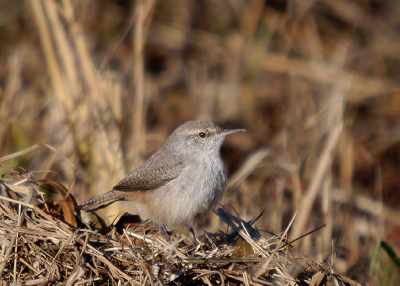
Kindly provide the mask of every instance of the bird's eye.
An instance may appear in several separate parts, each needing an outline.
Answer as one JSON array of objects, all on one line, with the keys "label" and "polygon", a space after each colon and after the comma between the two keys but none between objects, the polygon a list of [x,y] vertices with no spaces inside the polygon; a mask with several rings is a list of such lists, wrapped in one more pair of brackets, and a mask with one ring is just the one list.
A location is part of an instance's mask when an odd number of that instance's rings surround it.
[{"label": "bird's eye", "polygon": [[199,138],[204,139],[205,138],[207,134],[204,132],[199,132],[198,135]]}]

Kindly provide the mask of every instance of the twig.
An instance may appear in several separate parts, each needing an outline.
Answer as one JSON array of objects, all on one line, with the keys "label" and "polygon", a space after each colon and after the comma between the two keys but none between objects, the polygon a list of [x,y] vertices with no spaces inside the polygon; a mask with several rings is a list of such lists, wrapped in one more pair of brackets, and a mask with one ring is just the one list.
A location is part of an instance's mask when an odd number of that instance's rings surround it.
[{"label": "twig", "polygon": [[297,238],[289,242],[291,243],[288,244],[291,244],[298,240],[302,239],[302,238],[311,234],[321,229],[322,228],[326,227],[326,224],[325,224],[318,226],[316,229],[312,230],[305,234],[304,234]]}]

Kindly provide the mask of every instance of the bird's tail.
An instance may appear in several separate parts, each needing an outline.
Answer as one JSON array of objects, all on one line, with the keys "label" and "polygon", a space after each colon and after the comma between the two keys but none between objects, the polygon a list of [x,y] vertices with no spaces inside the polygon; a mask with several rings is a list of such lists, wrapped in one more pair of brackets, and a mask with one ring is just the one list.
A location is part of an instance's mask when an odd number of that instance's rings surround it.
[{"label": "bird's tail", "polygon": [[117,201],[122,200],[125,198],[117,192],[118,191],[112,190],[111,191],[87,201],[79,205],[79,209],[87,211],[94,211],[105,207]]}]

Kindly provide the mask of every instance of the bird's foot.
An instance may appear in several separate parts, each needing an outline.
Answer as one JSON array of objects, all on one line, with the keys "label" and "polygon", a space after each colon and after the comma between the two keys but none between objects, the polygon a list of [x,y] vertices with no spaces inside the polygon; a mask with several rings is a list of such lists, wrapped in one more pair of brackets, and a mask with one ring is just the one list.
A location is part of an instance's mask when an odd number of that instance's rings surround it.
[{"label": "bird's foot", "polygon": [[163,225],[162,223],[161,228],[163,231],[165,235],[168,242],[170,243],[171,241],[170,236],[170,232],[169,232],[164,224]]},{"label": "bird's foot", "polygon": [[189,225],[187,226],[189,230],[192,234],[193,235],[193,239],[192,242],[194,246],[197,246],[198,244],[194,230],[191,225]]}]

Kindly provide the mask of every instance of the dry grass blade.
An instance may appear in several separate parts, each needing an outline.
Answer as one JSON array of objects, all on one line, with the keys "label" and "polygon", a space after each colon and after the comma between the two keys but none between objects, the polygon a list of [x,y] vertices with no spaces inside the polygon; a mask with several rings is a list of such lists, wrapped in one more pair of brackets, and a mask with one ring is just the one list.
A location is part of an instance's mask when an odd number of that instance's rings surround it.
[{"label": "dry grass blade", "polygon": [[[10,255],[13,248],[14,246],[16,251],[15,255],[14,264],[14,282],[15,280],[16,268],[17,248],[16,242],[19,234],[17,230],[17,232],[15,232],[15,236],[12,237],[10,241],[9,246],[6,252],[5,253],[4,257],[8,259]],[[20,228],[24,220],[25,215],[25,211],[21,211],[21,205],[19,205],[19,209],[18,218],[16,226]],[[25,203],[28,206],[32,199],[33,198],[34,190],[32,189],[26,198]],[[6,263],[4,260],[0,266],[0,278],[3,274]]]},{"label": "dry grass blade", "polygon": [[270,154],[270,150],[268,149],[263,149],[255,152],[250,156],[249,156],[238,171],[229,179],[226,192],[229,194],[230,190],[231,191],[247,178],[248,176],[254,172],[254,171],[265,158]]},{"label": "dry grass blade", "polygon": [[35,150],[39,148],[42,144],[38,143],[40,144],[35,144],[35,145],[28,148],[24,150],[16,152],[12,154],[7,155],[0,158],[0,162],[2,162],[13,159],[14,158],[18,157],[22,155],[30,152]]},{"label": "dry grass blade", "polygon": [[320,82],[327,84],[343,85],[347,87],[347,81],[351,78],[351,89],[353,89],[354,95],[349,98],[349,101],[354,102],[358,102],[372,96],[383,93],[395,93],[400,91],[400,85],[396,83],[383,78],[379,78],[357,74],[353,72],[340,70],[340,68],[320,62],[321,63],[316,64],[307,60],[299,59],[291,59],[284,55],[268,53],[264,63],[264,67],[267,71],[277,73],[285,73],[290,72]]},{"label": "dry grass blade", "polygon": [[298,237],[303,232],[310,214],[312,206],[316,198],[323,179],[329,166],[332,161],[333,151],[338,141],[340,135],[343,128],[343,124],[340,124],[333,128],[328,137],[324,150],[323,150],[316,167],[316,170],[311,181],[306,193],[302,199],[301,208],[299,209],[297,221],[293,228],[292,237]]},{"label": "dry grass blade", "polygon": [[266,272],[271,262],[274,257],[274,254],[281,250],[281,247],[285,245],[288,246],[286,243],[282,244],[282,242],[287,240],[287,235],[291,225],[292,225],[296,216],[296,214],[292,219],[290,223],[281,237],[278,243],[275,248],[272,252],[267,261],[255,272],[254,276],[257,278],[259,278],[262,274]]}]

